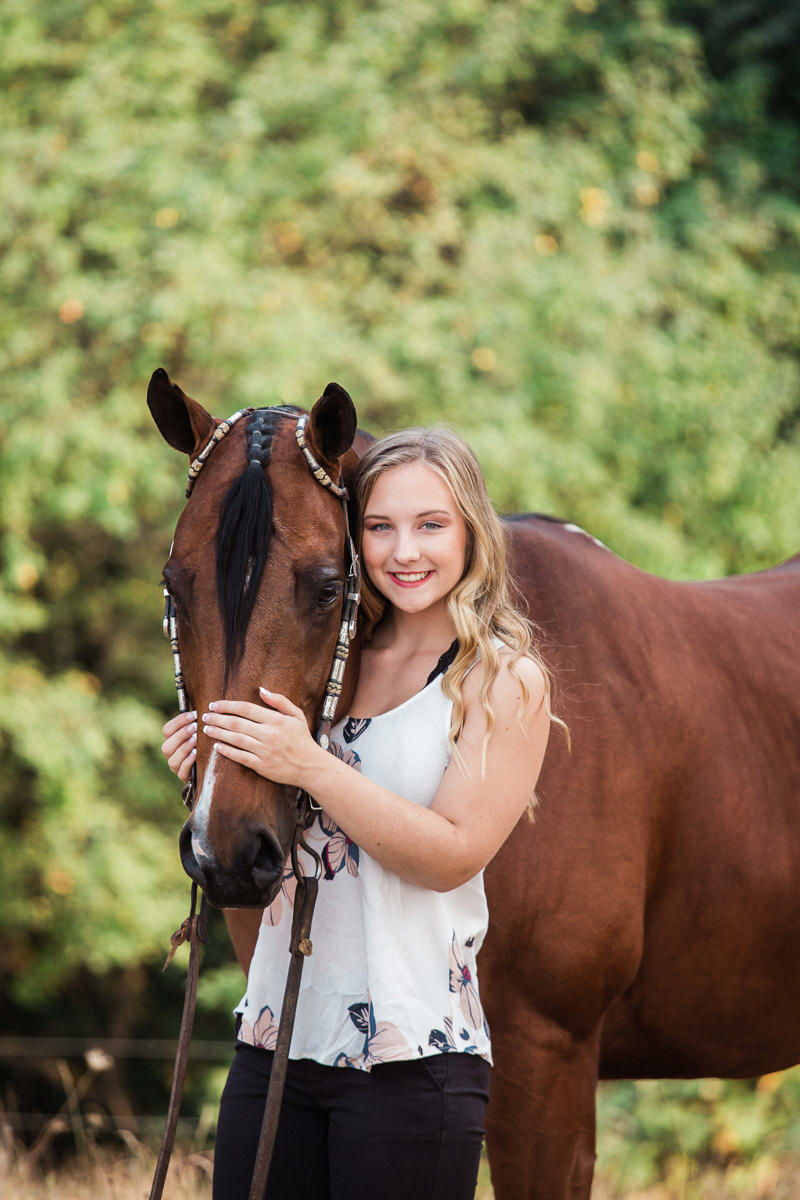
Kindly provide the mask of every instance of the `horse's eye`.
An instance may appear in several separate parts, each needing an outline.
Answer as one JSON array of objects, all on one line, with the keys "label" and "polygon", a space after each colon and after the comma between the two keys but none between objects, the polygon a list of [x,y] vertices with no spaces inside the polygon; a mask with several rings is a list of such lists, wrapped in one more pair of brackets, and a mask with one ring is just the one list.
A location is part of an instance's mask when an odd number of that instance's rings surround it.
[{"label": "horse's eye", "polygon": [[172,567],[168,564],[164,567],[163,578],[163,584],[168,590],[174,602],[177,611],[182,618],[186,619],[192,594],[193,575],[182,568]]},{"label": "horse's eye", "polygon": [[337,582],[333,582],[323,585],[320,589],[317,598],[318,606],[323,609],[328,608],[334,604],[340,596],[341,588],[341,584]]}]

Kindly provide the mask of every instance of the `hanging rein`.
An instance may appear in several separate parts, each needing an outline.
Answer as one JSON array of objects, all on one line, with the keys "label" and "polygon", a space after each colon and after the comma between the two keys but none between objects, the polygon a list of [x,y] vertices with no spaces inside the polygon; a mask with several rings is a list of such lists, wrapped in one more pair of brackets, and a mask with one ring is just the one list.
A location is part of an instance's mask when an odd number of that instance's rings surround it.
[{"label": "hanging rein", "polygon": [[[297,885],[290,945],[290,961],[262,1126],[248,1200],[263,1200],[281,1106],[303,963],[312,950],[310,931],[320,872],[320,857],[306,844],[303,834],[319,807],[308,794],[298,789],[296,819],[290,854]],[[341,477],[336,484],[312,454],[304,437],[309,414],[300,414],[295,429],[296,441],[317,483],[341,500],[345,530],[346,583],[340,625],[315,740],[327,750],[350,647],[356,629],[360,592],[360,565],[349,526],[348,494]],[[150,1194],[150,1200],[161,1200],[175,1135],[186,1072],[194,1014],[201,944],[206,942],[207,902],[204,893],[197,911],[197,884],[192,882],[190,914],[172,937],[165,968],[184,941],[190,941],[190,957],[183,1011],[166,1124]],[[164,584],[165,611],[163,628],[172,649],[176,691],[181,713],[191,708],[184,679],[179,648],[177,614],[173,598]],[[190,465],[186,489],[187,500],[207,459],[238,421],[256,410],[246,407],[221,422],[206,445]],[[196,770],[194,766],[183,790],[184,803],[192,810],[196,792]],[[304,874],[298,854],[302,847],[313,858],[315,874]],[[293,419],[296,413],[276,406],[272,411]]]}]

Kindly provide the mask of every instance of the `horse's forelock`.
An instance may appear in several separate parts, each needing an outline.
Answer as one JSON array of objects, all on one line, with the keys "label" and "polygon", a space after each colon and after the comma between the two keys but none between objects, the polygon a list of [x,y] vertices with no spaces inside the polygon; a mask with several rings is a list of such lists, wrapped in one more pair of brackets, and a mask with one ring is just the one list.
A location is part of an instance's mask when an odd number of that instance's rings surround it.
[{"label": "horse's forelock", "polygon": [[217,589],[225,639],[226,683],[228,670],[238,662],[243,652],[245,637],[260,585],[269,550],[273,507],[272,492],[265,468],[269,461],[278,410],[258,409],[250,416],[246,430],[247,464],[241,476],[231,485],[222,502],[216,540]]}]

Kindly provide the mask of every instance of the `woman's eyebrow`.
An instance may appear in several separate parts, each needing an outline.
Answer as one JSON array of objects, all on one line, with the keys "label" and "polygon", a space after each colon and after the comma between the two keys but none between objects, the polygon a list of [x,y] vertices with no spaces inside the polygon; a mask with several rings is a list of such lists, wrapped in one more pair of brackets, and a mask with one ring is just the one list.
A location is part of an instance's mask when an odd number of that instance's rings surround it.
[{"label": "woman's eyebrow", "polygon": [[[414,514],[414,519],[419,519],[424,517],[439,516],[453,516],[449,510],[441,509],[434,509],[432,510],[427,510]],[[368,512],[364,515],[364,520],[391,520],[390,516],[383,514]]]}]

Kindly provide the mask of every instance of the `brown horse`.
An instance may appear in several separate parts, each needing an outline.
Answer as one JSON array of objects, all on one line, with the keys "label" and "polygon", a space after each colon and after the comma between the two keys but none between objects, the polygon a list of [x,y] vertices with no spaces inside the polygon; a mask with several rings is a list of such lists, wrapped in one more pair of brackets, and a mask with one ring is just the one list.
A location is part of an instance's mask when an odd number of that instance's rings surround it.
[{"label": "brown horse", "polygon": [[[486,1137],[497,1200],[588,1200],[594,1161],[595,1086],[598,1078],[761,1074],[800,1060],[800,663],[796,623],[800,605],[800,557],[762,573],[706,583],[672,583],[637,570],[573,526],[532,515],[508,521],[514,574],[545,637],[545,654],[558,682],[559,711],[571,727],[573,750],[553,734],[537,791],[541,800],[534,823],[523,819],[485,873],[492,925],[480,958],[481,988],[492,1031],[495,1060]],[[340,591],[343,567],[341,515],[298,457],[290,422],[275,417],[271,456],[265,470],[274,501],[271,544],[253,593],[253,619],[228,613],[229,645],[224,634],[225,533],[214,548],[224,497],[248,469],[244,421],[215,453],[179,523],[166,577],[177,594],[187,681],[196,707],[223,693],[253,700],[261,680],[300,703],[313,724],[335,639],[336,616],[321,603],[328,580]],[[290,832],[293,797],[230,763],[209,763],[207,746],[198,755],[200,799],[182,837],[184,863],[217,904],[263,906],[275,891]],[[147,396],[160,430],[171,444],[193,456],[215,430],[213,419],[157,371]],[[312,440],[329,473],[352,470],[359,447],[346,448],[356,422],[345,393],[330,387],[311,414]],[[247,963],[261,914],[244,911],[227,914],[240,960]],[[231,580],[240,591],[248,570]]]}]

